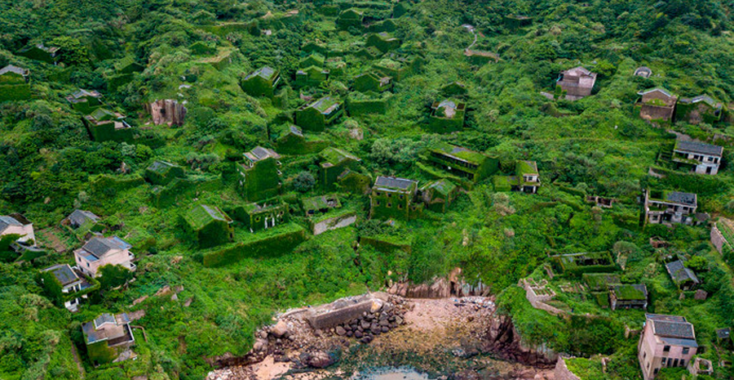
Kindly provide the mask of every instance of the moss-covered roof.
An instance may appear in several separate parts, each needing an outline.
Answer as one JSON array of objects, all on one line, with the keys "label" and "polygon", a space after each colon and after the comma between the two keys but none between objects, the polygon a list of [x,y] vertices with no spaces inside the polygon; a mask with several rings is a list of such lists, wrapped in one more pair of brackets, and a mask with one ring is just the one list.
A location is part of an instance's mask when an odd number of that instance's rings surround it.
[{"label": "moss-covered roof", "polygon": [[521,160],[517,162],[517,169],[518,175],[537,175],[538,173],[537,165],[535,161],[523,161]]},{"label": "moss-covered roof", "polygon": [[479,165],[488,157],[482,153],[470,150],[469,149],[445,143],[439,143],[430,148],[431,151],[448,156],[472,163],[476,165]]},{"label": "moss-covered roof", "polygon": [[304,210],[317,210],[335,208],[341,207],[338,197],[334,195],[322,195],[314,197],[306,198],[301,200]]},{"label": "moss-covered roof", "polygon": [[434,190],[438,193],[446,197],[450,195],[454,191],[456,190],[457,186],[452,182],[446,179],[441,179],[439,180],[430,182],[422,187],[422,189],[429,189],[429,188]]},{"label": "moss-covered roof", "polygon": [[310,104],[309,107],[313,108],[317,110],[323,114],[329,114],[334,111],[340,107],[340,102],[330,96],[326,96]]},{"label": "moss-covered roof", "polygon": [[201,205],[196,205],[185,214],[185,219],[194,230],[198,230],[204,227],[214,221],[223,221],[229,223],[232,221],[225,213],[215,206]]},{"label": "moss-covered roof", "polygon": [[334,166],[338,165],[344,161],[350,159],[356,161],[361,161],[359,158],[349,153],[337,148],[330,147],[323,150],[320,155],[324,161]]},{"label": "moss-covered roof", "polygon": [[633,285],[625,284],[623,285],[618,285],[614,287],[614,291],[616,296],[618,300],[647,300],[647,287],[643,284],[635,284]]}]

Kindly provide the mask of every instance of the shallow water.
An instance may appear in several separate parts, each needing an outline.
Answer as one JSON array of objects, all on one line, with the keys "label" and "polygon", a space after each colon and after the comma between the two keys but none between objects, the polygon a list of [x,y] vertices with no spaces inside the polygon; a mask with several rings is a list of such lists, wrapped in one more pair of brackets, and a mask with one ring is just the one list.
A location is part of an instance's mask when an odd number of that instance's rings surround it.
[{"label": "shallow water", "polygon": [[386,369],[373,372],[361,374],[353,378],[356,380],[430,380],[428,375],[417,372],[411,369]]}]

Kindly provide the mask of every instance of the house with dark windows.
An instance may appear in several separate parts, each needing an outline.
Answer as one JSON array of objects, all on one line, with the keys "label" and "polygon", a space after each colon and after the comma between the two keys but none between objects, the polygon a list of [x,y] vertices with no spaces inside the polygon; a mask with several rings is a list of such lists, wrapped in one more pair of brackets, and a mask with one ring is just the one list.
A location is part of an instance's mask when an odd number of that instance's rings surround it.
[{"label": "house with dark windows", "polygon": [[525,161],[521,160],[516,162],[514,175],[504,176],[497,176],[493,177],[493,183],[496,191],[516,191],[534,194],[541,185],[537,165],[535,161]]},{"label": "house with dark windows", "polygon": [[82,300],[87,298],[87,294],[91,291],[99,289],[99,283],[87,277],[76,267],[72,267],[67,264],[58,264],[42,270],[41,282],[51,295],[51,298],[60,303],[68,310],[76,313]]},{"label": "house with dark windows", "polygon": [[697,174],[702,174],[717,175],[723,156],[723,147],[696,141],[689,141],[678,140],[675,145],[671,160],[676,163],[679,168],[685,168]]},{"label": "house with dark windows", "polygon": [[668,224],[676,223],[689,224],[693,224],[693,217],[697,208],[697,195],[692,193],[679,192],[675,191],[657,191],[649,190],[645,192],[645,219],[647,223],[657,224],[661,223]]},{"label": "house with dark windows", "polygon": [[427,161],[430,165],[456,176],[470,181],[475,183],[490,177],[499,170],[499,159],[495,157],[491,157],[482,153],[473,151],[462,147],[441,143],[434,146],[428,149],[427,157]]},{"label": "house with dark windows", "polygon": [[242,162],[238,163],[236,167],[238,175],[238,188],[240,193],[244,199],[251,202],[258,201],[274,197],[280,194],[282,172],[278,169],[281,165],[280,160],[280,155],[271,149],[265,148],[259,146],[248,152],[244,153]]},{"label": "house with dark windows", "polygon": [[127,350],[134,344],[135,340],[130,324],[130,317],[125,313],[114,315],[106,313],[99,316],[92,321],[82,324],[82,330],[87,348],[87,352],[91,361],[96,365],[104,364],[116,361],[120,361],[122,353]]},{"label": "house with dark windows", "polygon": [[612,310],[623,309],[646,309],[648,304],[648,291],[645,284],[616,284],[611,287],[609,294],[609,301]]},{"label": "house with dark windows", "polygon": [[287,222],[289,217],[289,206],[279,198],[274,198],[268,200],[236,207],[233,214],[238,221],[242,222],[251,233],[258,231],[276,227]]},{"label": "house with dark windows", "polygon": [[655,378],[660,370],[665,367],[686,367],[698,351],[694,326],[687,321],[685,317],[668,315],[646,314],[646,320],[638,344],[638,357],[644,380],[650,380]]},{"label": "house with dark windows", "polygon": [[416,196],[418,188],[418,182],[413,180],[402,178],[378,176],[374,184],[370,197],[370,217],[387,219],[392,218],[404,219],[405,220],[414,218],[420,215],[423,209],[423,204],[416,201]]},{"label": "house with dark windows", "polygon": [[100,268],[107,265],[117,265],[132,271],[137,270],[136,265],[132,263],[136,256],[129,251],[133,246],[116,236],[111,237],[95,237],[88,241],[80,248],[74,251],[75,260],[78,268],[85,274],[91,277],[98,277]]}]

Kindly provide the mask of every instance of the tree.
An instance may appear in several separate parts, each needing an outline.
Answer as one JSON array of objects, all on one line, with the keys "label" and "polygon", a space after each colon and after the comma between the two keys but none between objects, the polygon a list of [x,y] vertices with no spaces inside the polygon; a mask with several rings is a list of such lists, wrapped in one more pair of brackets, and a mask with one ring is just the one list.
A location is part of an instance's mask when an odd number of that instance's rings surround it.
[{"label": "tree", "polygon": [[17,257],[17,255],[10,247],[10,245],[21,237],[21,235],[15,234],[9,234],[1,237],[0,240],[0,262],[6,262],[6,263],[14,261]]},{"label": "tree", "polygon": [[89,63],[89,53],[87,47],[83,45],[79,39],[65,36],[55,38],[51,41],[51,45],[60,48],[62,61],[69,64],[85,64]]},{"label": "tree", "polygon": [[105,265],[99,269],[101,275],[100,282],[102,290],[108,290],[122,285],[133,278],[134,275],[133,272],[121,266],[117,265]]},{"label": "tree", "polygon": [[304,193],[314,187],[316,183],[315,179],[311,173],[306,171],[301,171],[296,177],[293,181],[293,188],[297,191]]}]

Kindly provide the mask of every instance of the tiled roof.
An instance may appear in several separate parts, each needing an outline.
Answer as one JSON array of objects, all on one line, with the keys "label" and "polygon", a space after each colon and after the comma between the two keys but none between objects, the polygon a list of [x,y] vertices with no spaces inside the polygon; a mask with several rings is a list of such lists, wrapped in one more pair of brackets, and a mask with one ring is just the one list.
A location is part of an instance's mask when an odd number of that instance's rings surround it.
[{"label": "tiled roof", "polygon": [[118,237],[114,236],[115,237],[103,238],[97,237],[93,238],[89,241],[83,246],[83,250],[89,253],[98,259],[103,257],[112,250],[122,250],[131,248],[131,245]]},{"label": "tiled roof", "polygon": [[380,176],[376,178],[375,187],[393,188],[395,189],[408,190],[412,185],[418,182],[408,179],[393,177],[386,177]]},{"label": "tiled roof", "polygon": [[99,219],[99,217],[89,211],[81,210],[77,209],[70,214],[67,218],[73,225],[80,226],[90,220],[96,223]]},{"label": "tiled roof", "polygon": [[681,151],[721,156],[723,153],[723,147],[696,141],[687,141],[679,140],[676,145],[676,149]]},{"label": "tiled roof", "polygon": [[302,130],[298,127],[294,125],[291,125],[289,128],[290,133],[292,133],[298,136],[303,136]]},{"label": "tiled roof", "polygon": [[19,221],[14,218],[10,216],[0,216],[0,232],[1,232],[5,231],[8,227],[13,226],[22,226],[22,225]]},{"label": "tiled roof", "polygon": [[59,264],[54,266],[44,269],[44,272],[51,272],[61,284],[63,286],[70,284],[79,280],[79,278],[76,274],[68,264]]},{"label": "tiled roof", "polygon": [[670,275],[673,280],[677,283],[686,281],[691,280],[695,283],[700,283],[694,271],[689,268],[685,267],[683,261],[678,260],[666,264],[666,269]]},{"label": "tiled roof", "polygon": [[656,335],[667,337],[689,339],[694,339],[695,337],[693,325],[687,322],[674,322],[658,320],[654,320],[653,323],[653,328]]},{"label": "tiled roof", "polygon": [[682,103],[693,104],[701,102],[704,102],[714,108],[719,108],[721,107],[721,103],[716,102],[714,99],[707,95],[701,95],[691,98],[684,98],[680,100]]}]

